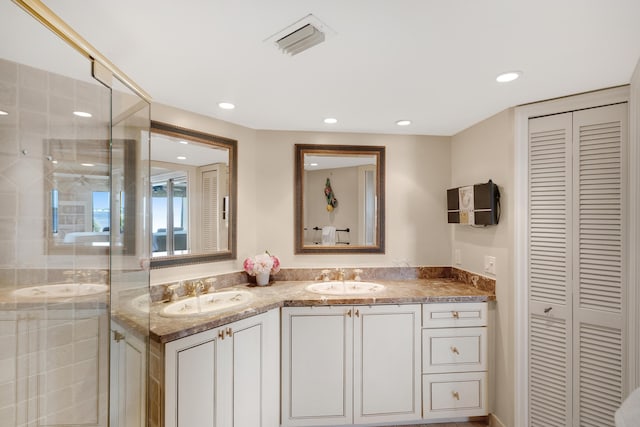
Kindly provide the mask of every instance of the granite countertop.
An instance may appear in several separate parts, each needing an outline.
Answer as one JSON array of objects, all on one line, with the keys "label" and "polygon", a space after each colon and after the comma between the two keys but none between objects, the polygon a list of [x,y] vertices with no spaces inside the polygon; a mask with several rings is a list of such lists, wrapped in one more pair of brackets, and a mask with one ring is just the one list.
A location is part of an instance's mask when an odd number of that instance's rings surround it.
[{"label": "granite countertop", "polygon": [[[480,289],[454,279],[438,279],[388,280],[375,282],[385,285],[385,289],[372,295],[335,296],[312,293],[305,289],[309,284],[318,282],[304,281],[279,281],[264,287],[246,284],[222,288],[217,291],[241,290],[250,291],[254,297],[243,305],[209,315],[201,315],[193,317],[163,317],[158,313],[168,305],[163,302],[152,303],[149,308],[150,328],[150,338],[161,344],[259,314],[275,308],[340,305],[395,304],[420,303],[477,302],[495,301],[495,292]],[[125,304],[123,309],[114,314],[117,320],[131,326],[138,324],[146,324],[147,316],[130,304]]]}]

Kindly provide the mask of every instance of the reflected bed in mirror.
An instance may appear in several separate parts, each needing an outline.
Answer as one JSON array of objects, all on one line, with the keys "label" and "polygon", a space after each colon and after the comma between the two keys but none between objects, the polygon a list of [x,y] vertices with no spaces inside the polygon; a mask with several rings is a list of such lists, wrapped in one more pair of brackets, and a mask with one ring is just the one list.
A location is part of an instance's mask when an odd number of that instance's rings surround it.
[{"label": "reflected bed in mirror", "polygon": [[231,259],[236,258],[236,241],[237,141],[159,122],[152,121],[150,138],[151,198],[151,230],[152,234],[151,249],[151,267],[155,268]]},{"label": "reflected bed in mirror", "polygon": [[295,144],[295,253],[384,253],[384,195],[385,147],[374,146],[319,145],[311,144]]},{"label": "reflected bed in mirror", "polygon": [[[126,254],[131,252],[136,246],[136,223],[130,218],[135,218],[136,196],[133,192],[119,192],[111,196],[110,188],[112,184],[124,189],[136,180],[137,172],[136,140],[111,139],[111,147],[108,139],[80,139],[45,139],[43,149],[45,156],[44,202],[47,234],[46,253],[51,254],[93,255],[108,253],[111,245]],[[115,206],[120,215],[110,215],[111,206]],[[119,167],[110,166],[110,158],[117,160]]]}]

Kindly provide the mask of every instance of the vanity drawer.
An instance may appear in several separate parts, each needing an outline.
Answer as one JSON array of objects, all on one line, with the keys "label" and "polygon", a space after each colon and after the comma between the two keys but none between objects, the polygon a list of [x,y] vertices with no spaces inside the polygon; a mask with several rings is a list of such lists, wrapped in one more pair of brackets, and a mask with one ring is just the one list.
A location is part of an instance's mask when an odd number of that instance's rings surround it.
[{"label": "vanity drawer", "polygon": [[487,376],[486,372],[475,372],[471,373],[439,374],[423,375],[423,418],[443,418],[469,416],[487,416],[487,394],[486,390]]},{"label": "vanity drawer", "polygon": [[422,329],[422,365],[423,373],[465,372],[476,371],[483,371],[487,369],[487,329],[483,327],[469,328]]},{"label": "vanity drawer", "polygon": [[423,304],[423,328],[460,327],[487,326],[487,303],[452,303],[440,304],[435,303],[431,304]]}]

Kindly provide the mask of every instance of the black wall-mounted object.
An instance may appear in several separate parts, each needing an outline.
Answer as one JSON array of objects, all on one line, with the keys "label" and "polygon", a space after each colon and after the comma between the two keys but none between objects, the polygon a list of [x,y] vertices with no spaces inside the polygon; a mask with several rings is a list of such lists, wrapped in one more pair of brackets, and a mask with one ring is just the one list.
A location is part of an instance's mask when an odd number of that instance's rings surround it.
[{"label": "black wall-mounted object", "polygon": [[500,215],[500,193],[497,185],[490,180],[486,183],[470,186],[447,189],[447,207],[448,223],[453,223],[473,225],[494,225],[498,224]]}]

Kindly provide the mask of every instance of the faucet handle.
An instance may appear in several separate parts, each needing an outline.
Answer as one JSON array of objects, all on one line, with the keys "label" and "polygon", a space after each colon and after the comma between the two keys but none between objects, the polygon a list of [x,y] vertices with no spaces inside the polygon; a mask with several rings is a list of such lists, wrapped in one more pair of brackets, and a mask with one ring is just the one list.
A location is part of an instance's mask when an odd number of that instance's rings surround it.
[{"label": "faucet handle", "polygon": [[202,291],[204,286],[201,280],[196,280],[186,284],[185,287],[186,293],[190,296],[198,296],[201,292]]},{"label": "faucet handle", "polygon": [[194,283],[194,291],[196,295],[196,296],[202,293],[204,293],[205,286],[203,281],[201,280],[196,280]]},{"label": "faucet handle", "polygon": [[182,286],[181,283],[174,283],[176,284],[167,285],[165,290],[165,294],[168,295],[169,301],[173,301],[177,300],[178,296],[177,293],[178,289]]},{"label": "faucet handle", "polygon": [[360,275],[363,271],[363,270],[358,268],[353,270],[354,272],[354,280],[357,281],[361,281],[361,279]]},{"label": "faucet handle", "polygon": [[217,280],[217,278],[213,277],[203,280],[202,282],[203,284],[203,293],[207,293],[209,292],[211,288],[214,288],[214,284]]},{"label": "faucet handle", "polygon": [[331,271],[327,269],[323,269],[321,272],[321,279],[324,281],[328,281],[330,280],[329,276],[330,272]]}]

